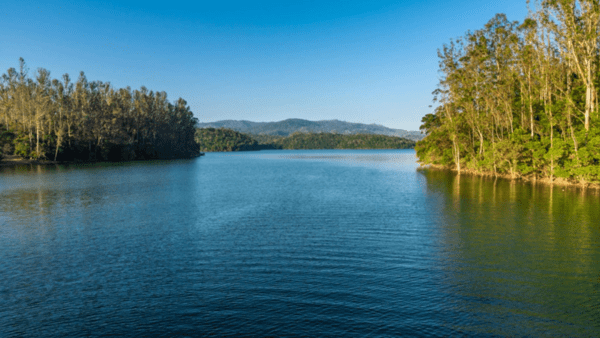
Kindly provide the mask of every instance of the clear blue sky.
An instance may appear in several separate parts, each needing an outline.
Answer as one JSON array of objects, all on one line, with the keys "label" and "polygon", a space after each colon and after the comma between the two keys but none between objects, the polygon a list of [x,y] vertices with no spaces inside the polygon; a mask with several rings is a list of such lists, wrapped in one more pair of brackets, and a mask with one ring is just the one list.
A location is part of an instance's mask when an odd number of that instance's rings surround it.
[{"label": "clear blue sky", "polygon": [[23,57],[32,72],[39,67],[47,68],[55,79],[68,72],[74,79],[82,69],[90,80],[110,81],[114,86],[138,88],[143,85],[152,90],[166,91],[171,101],[183,96],[201,123],[231,118],[258,121],[275,121],[291,118],[315,120],[338,119],[352,122],[375,123],[394,128],[417,130],[422,116],[431,111],[431,94],[438,81],[437,48],[470,30],[479,29],[497,13],[506,13],[510,20],[523,20],[527,12],[525,0],[487,1],[483,0],[379,1],[189,1],[25,1],[3,0],[0,12],[0,68],[3,74],[9,67],[18,67],[18,58]]}]

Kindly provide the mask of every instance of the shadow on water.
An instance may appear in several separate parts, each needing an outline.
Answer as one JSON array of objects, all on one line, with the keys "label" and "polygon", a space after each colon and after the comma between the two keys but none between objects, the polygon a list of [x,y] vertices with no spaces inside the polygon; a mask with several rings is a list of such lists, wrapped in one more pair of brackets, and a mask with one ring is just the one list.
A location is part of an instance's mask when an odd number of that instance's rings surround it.
[{"label": "shadow on water", "polygon": [[559,335],[596,336],[600,331],[600,198],[597,191],[529,184],[497,178],[463,175],[437,170],[420,170],[426,180],[427,193],[437,197],[440,214],[437,220],[439,230],[440,258],[446,271],[446,291],[459,297],[455,309],[469,314],[473,320],[471,330],[477,332],[483,329],[488,333],[511,336],[548,334]]}]

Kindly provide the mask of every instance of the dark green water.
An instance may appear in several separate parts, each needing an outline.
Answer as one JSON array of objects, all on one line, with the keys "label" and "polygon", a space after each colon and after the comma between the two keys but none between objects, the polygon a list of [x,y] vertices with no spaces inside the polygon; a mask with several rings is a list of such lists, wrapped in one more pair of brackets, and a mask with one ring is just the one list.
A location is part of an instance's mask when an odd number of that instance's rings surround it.
[{"label": "dark green water", "polygon": [[597,192],[540,186],[433,171],[418,171],[413,150],[395,151],[269,151],[238,153],[210,153],[200,159],[188,160],[73,166],[0,168],[0,337],[140,335],[177,336],[359,336],[600,336],[600,198]]}]

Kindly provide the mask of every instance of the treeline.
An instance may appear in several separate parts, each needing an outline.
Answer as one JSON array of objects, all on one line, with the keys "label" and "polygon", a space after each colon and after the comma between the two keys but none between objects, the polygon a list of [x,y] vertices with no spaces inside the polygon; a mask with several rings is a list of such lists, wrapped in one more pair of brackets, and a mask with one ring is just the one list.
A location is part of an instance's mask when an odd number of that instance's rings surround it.
[{"label": "treeline", "polygon": [[460,171],[465,169],[521,177],[554,179],[558,177],[579,182],[600,182],[600,130],[598,110],[600,23],[600,3],[596,0],[545,0],[537,3],[523,23],[508,21],[504,15],[498,14],[481,29],[472,32],[446,45],[438,52],[441,78],[434,100],[439,104],[433,114],[427,114],[420,129],[427,134],[425,139],[417,143],[416,150],[421,163],[442,165]]},{"label": "treeline", "polygon": [[33,78],[29,77],[24,60],[20,59],[19,71],[12,67],[2,76],[0,84],[0,151],[6,155],[17,155],[25,158],[66,161],[81,160],[102,160],[121,161],[125,160],[192,157],[199,155],[199,149],[194,137],[196,120],[186,102],[180,98],[175,103],[168,102],[166,93],[150,91],[144,87],[134,91],[130,87],[117,89],[106,82],[88,81],[83,72],[74,83],[67,73],[60,79],[52,79],[49,71],[39,67]]},{"label": "treeline", "polygon": [[201,151],[214,152],[243,151],[257,150],[261,149],[257,141],[249,136],[230,129],[220,128],[197,128],[195,136],[195,140],[199,145]]},{"label": "treeline", "polygon": [[201,151],[237,151],[271,149],[404,149],[413,148],[415,144],[414,141],[402,138],[382,135],[366,134],[357,134],[347,135],[328,133],[295,133],[286,137],[282,137],[267,135],[247,135],[230,129],[220,128],[218,129],[212,128],[197,129],[196,136],[196,140],[200,145]]},{"label": "treeline", "polygon": [[324,133],[294,133],[286,137],[277,139],[272,142],[273,146],[282,149],[405,149],[414,148],[416,142],[403,138],[383,135],[367,134],[346,134]]},{"label": "treeline", "polygon": [[[274,145],[277,141],[282,139],[286,137],[281,135],[262,134],[258,134],[248,133],[249,136],[256,140],[259,144],[264,146],[269,145]],[[280,149],[282,148],[278,148],[276,149]]]}]

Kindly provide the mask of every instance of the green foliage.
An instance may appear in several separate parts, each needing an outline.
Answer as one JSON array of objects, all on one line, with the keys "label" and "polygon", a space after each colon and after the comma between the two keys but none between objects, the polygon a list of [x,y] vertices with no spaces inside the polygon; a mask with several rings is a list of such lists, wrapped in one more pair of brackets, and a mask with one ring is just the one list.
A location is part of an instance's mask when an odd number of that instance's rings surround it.
[{"label": "green foliage", "polygon": [[267,135],[248,135],[228,129],[203,128],[196,131],[196,140],[200,145],[201,151],[236,151],[270,149],[403,149],[414,148],[415,144],[413,141],[402,138],[389,136],[368,134],[359,134],[345,135],[329,133],[295,133],[287,137],[282,137]]},{"label": "green foliage", "polygon": [[272,146],[285,137],[280,135],[258,134],[249,134],[249,136],[256,140],[262,147],[267,147]]},{"label": "green foliage", "polygon": [[452,144],[451,140],[443,129],[439,127],[428,129],[428,134],[426,138],[416,143],[415,149],[419,157],[419,161],[422,163],[427,163],[441,165],[451,165],[453,162],[452,149],[451,151]]},{"label": "green foliage", "polygon": [[89,82],[82,71],[74,84],[67,74],[60,80],[50,78],[50,72],[39,68],[33,79],[28,76],[25,64],[21,58],[19,70],[11,68],[0,78],[0,121],[4,121],[0,135],[0,150],[5,154],[10,153],[27,158],[71,161],[76,160],[103,160],[118,161],[140,159],[177,158],[199,156],[199,148],[194,139],[196,121],[185,100],[180,99],[172,103],[168,101],[166,93],[150,91],[144,87],[139,90],[132,90],[128,87],[119,89],[99,81]]},{"label": "green foliage", "polygon": [[[503,14],[498,14],[482,29],[469,33],[445,46],[438,52],[441,77],[434,101],[439,103],[434,112],[423,117],[421,131],[428,135],[415,146],[420,163],[435,164],[457,169],[457,158],[463,169],[534,178],[548,178],[561,177],[571,181],[600,182],[600,122],[597,102],[600,86],[600,60],[600,39],[596,29],[590,36],[581,33],[569,25],[576,22],[597,27],[600,7],[582,7],[580,11],[566,11],[563,16],[545,16],[551,12],[564,10],[554,6],[552,1],[545,1],[533,18],[543,18],[538,22],[528,17],[522,25],[509,21]],[[594,49],[587,54],[577,46],[584,45]],[[578,59],[565,59],[565,55],[578,55]],[[586,74],[592,74],[592,79],[585,78]],[[561,35],[560,41],[551,39]]]},{"label": "green foliage", "polygon": [[221,128],[217,129],[213,128],[196,129],[195,140],[199,144],[201,151],[215,152],[232,151],[239,151],[260,150],[258,142],[249,136],[230,129]]},{"label": "green foliage", "polygon": [[20,156],[24,158],[29,158],[30,156],[30,146],[25,142],[19,142],[15,144],[15,147],[14,154]]},{"label": "green foliage", "polygon": [[231,129],[251,136],[261,144],[273,143],[273,139],[286,137],[296,132],[307,133],[327,133],[350,134],[372,134],[398,136],[413,140],[419,140],[424,137],[420,132],[386,128],[380,125],[370,124],[351,123],[337,120],[311,121],[300,119],[286,119],[286,120],[275,122],[257,122],[228,120],[206,123],[198,123],[199,128],[206,128],[210,127]]},{"label": "green foliage", "polygon": [[439,118],[436,114],[427,114],[421,119],[422,124],[419,129],[426,134],[429,134],[431,130],[433,130],[440,127],[441,126],[441,122]]},{"label": "green foliage", "polygon": [[6,131],[4,126],[0,124],[0,137],[0,160],[6,156],[14,153],[14,148],[13,141],[15,137],[15,136],[12,132]]},{"label": "green foliage", "polygon": [[390,136],[369,134],[355,134],[347,135],[328,133],[295,133],[287,137],[275,140],[274,146],[283,149],[405,149],[414,148],[416,142],[403,138]]}]

